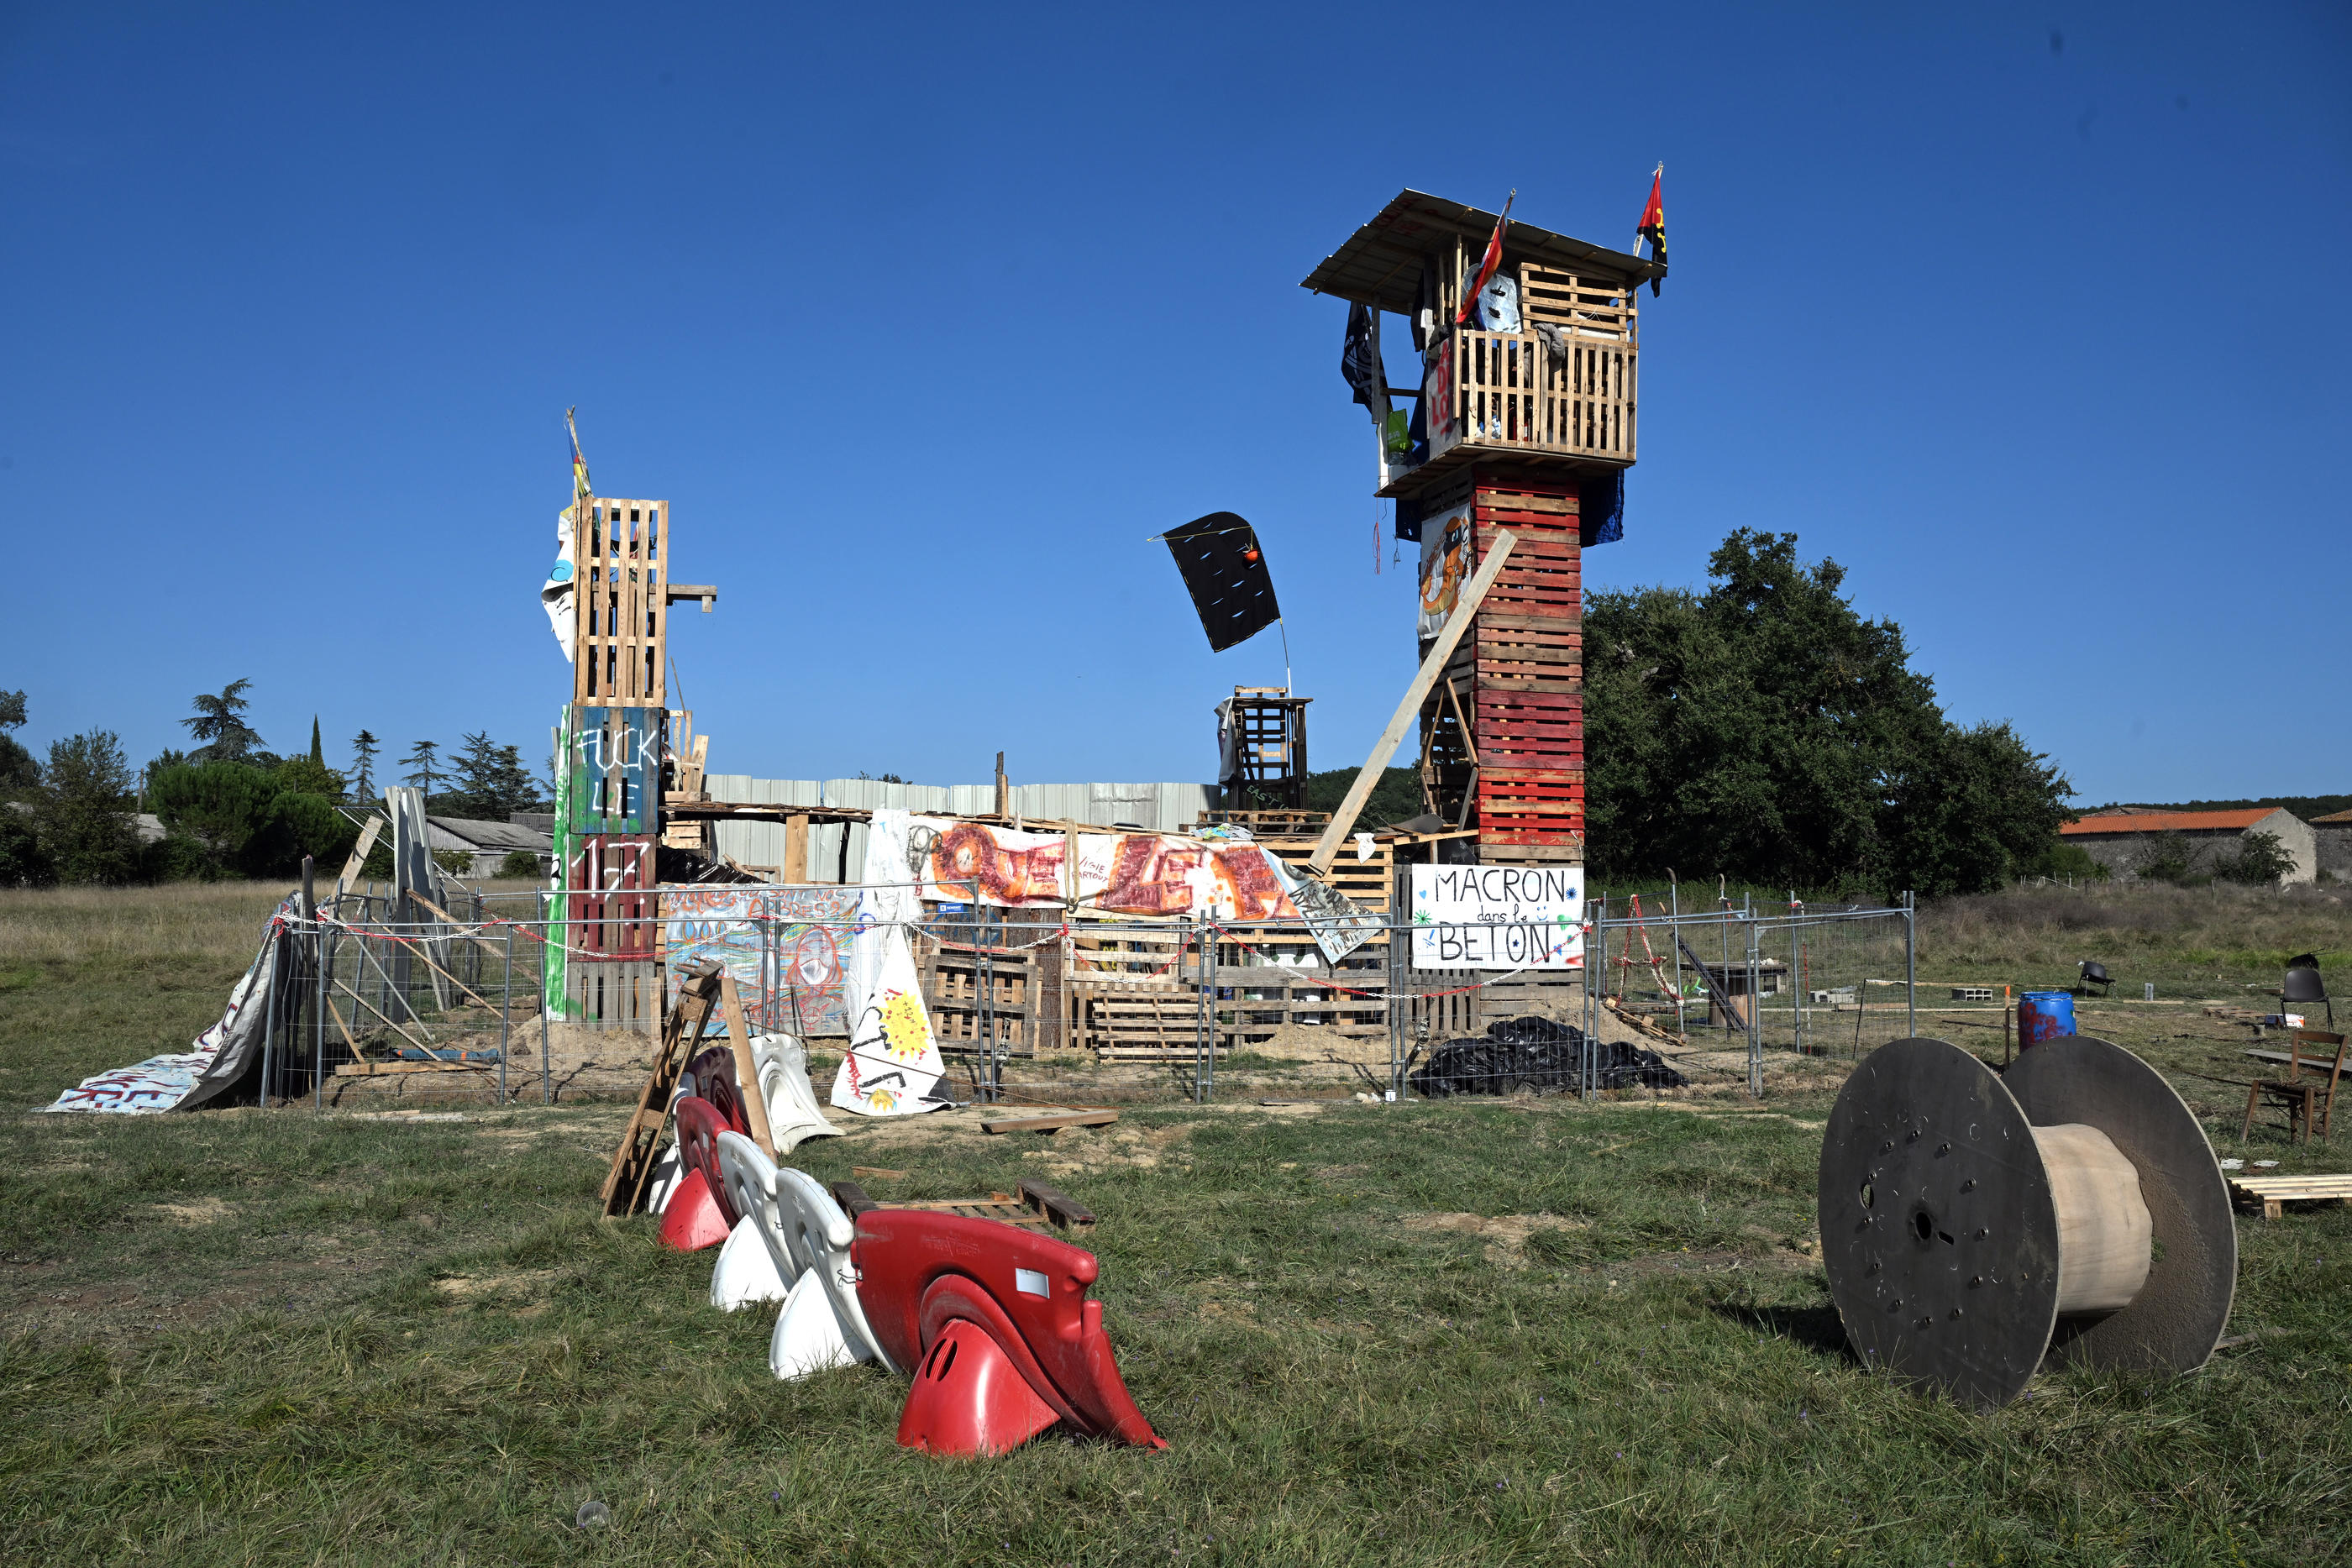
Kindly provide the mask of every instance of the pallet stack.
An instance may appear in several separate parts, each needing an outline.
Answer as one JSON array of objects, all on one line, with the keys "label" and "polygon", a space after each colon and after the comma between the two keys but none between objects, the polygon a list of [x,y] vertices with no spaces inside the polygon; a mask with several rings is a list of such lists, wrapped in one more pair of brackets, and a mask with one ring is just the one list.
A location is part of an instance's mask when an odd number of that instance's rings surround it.
[{"label": "pallet stack", "polygon": [[1575,471],[1478,465],[1465,488],[1473,508],[1473,570],[1506,528],[1518,541],[1423,713],[1424,737],[1439,783],[1439,807],[1449,821],[1459,821],[1465,793],[1472,796],[1480,863],[1583,863],[1585,772],[1581,690],[1580,485]]},{"label": "pallet stack", "polygon": [[556,831],[565,890],[559,904],[569,953],[550,956],[547,1003],[557,1016],[593,1028],[651,1032],[663,1011],[657,914],[657,858],[669,717],[666,708],[668,503],[589,497],[573,508],[577,586],[572,697],[559,729]]}]

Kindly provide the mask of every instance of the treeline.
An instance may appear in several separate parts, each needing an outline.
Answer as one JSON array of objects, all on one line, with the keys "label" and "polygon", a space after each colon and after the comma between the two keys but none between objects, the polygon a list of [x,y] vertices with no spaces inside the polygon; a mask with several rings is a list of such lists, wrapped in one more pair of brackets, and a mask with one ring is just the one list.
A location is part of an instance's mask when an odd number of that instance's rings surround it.
[{"label": "treeline", "polygon": [[[0,691],[0,885],[100,884],[277,876],[294,873],[306,855],[338,871],[356,842],[361,823],[380,800],[377,738],[363,728],[352,743],[352,765],[341,771],[328,766],[315,718],[308,753],[286,757],[269,750],[247,721],[249,680],[194,700],[189,750],[166,749],[134,775],[114,732],[95,730],[52,743],[44,765],[9,733],[26,722],[26,694]],[[513,811],[542,809],[542,793],[513,746],[499,746],[484,732],[468,735],[445,765],[436,742],[419,741],[402,760],[407,770],[398,780],[423,789],[432,815],[505,821]],[[135,812],[152,811],[164,831],[152,841],[139,831]],[[371,874],[389,874],[389,847],[380,846],[371,859]]]},{"label": "treeline", "polygon": [[2072,788],[2060,769],[2002,723],[1960,727],[1944,716],[1929,677],[1910,669],[1903,631],[1890,621],[1866,621],[1840,591],[1844,571],[1832,561],[1800,562],[1796,537],[1738,529],[1712,557],[1706,592],[1660,587],[1590,595],[1583,628],[1591,872],[1597,883],[1663,876],[1734,880],[1814,892],[1930,895],[1986,891],[2029,874],[2094,874],[2088,854],[2058,840]]}]

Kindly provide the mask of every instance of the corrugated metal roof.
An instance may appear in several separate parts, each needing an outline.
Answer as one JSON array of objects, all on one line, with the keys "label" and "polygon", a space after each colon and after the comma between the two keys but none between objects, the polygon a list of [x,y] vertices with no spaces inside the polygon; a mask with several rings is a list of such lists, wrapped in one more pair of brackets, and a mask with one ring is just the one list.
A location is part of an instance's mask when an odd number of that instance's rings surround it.
[{"label": "corrugated metal roof", "polygon": [[[1406,189],[1318,266],[1301,287],[1409,317],[1414,308],[1423,260],[1459,235],[1481,251],[1493,231],[1498,214]],[[1633,286],[1667,273],[1662,265],[1560,235],[1514,218],[1504,237],[1507,256],[1579,272],[1604,269]]]},{"label": "corrugated metal roof", "polygon": [[2061,836],[2077,836],[2178,831],[2242,831],[2276,813],[2280,808],[2251,808],[2235,810],[2190,812],[2147,812],[2116,813],[2088,817],[2061,826]]},{"label": "corrugated metal roof", "polygon": [[485,850],[507,850],[519,849],[546,852],[551,848],[551,835],[509,822],[428,816],[428,830],[436,830],[457,842],[434,847],[469,847]]}]

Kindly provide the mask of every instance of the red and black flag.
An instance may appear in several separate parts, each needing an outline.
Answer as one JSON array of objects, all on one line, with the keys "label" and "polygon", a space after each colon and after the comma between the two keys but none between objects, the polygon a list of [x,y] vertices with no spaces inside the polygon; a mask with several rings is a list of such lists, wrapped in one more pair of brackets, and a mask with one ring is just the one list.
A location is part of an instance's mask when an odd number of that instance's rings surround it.
[{"label": "red and black flag", "polygon": [[1458,327],[1468,318],[1476,306],[1479,296],[1497,270],[1501,260],[1503,237],[1508,222],[1508,213],[1516,195],[1515,187],[1509,194],[1482,256],[1480,266],[1475,278],[1465,290],[1458,307],[1454,324]]},{"label": "red and black flag", "polygon": [[[1665,266],[1667,257],[1662,193],[1663,166],[1661,162],[1654,175],[1653,187],[1637,226],[1636,248],[1644,239],[1652,246],[1652,259],[1662,267]],[[1654,298],[1660,293],[1661,277],[1651,278]]]}]

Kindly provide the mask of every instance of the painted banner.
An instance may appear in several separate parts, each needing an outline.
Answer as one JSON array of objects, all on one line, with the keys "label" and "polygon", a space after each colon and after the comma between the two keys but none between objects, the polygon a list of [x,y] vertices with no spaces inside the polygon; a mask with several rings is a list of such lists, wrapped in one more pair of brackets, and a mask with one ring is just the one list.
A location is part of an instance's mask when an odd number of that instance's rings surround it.
[{"label": "painted banner", "polygon": [[[716,958],[734,978],[753,1031],[783,1033],[804,1039],[847,1033],[842,956],[857,916],[858,894],[855,888],[816,884],[759,888],[718,885],[665,886],[660,891],[670,998],[674,1001],[689,967]],[[766,943],[758,922],[774,921],[774,972],[765,970]],[[714,1015],[705,1033],[723,1034],[724,1023]]]},{"label": "painted banner", "polygon": [[870,821],[857,925],[851,945],[845,984],[849,1041],[829,1098],[835,1107],[869,1116],[908,1115],[944,1108],[951,1103],[940,1092],[947,1068],[932,1033],[908,938],[908,928],[922,916],[916,888],[906,883],[910,857],[910,817],[903,809],[876,808]]},{"label": "painted banner", "polygon": [[1417,619],[1418,637],[1424,642],[1438,636],[1458,605],[1461,585],[1472,575],[1470,538],[1472,507],[1467,502],[1423,518],[1421,528],[1420,607]]},{"label": "painted banner", "polygon": [[977,881],[980,903],[1011,907],[1074,906],[1108,913],[1194,916],[1244,923],[1299,918],[1268,853],[1255,843],[1150,833],[1039,833],[947,819],[917,817],[908,825],[908,869],[928,901],[961,903],[970,899]]},{"label": "painted banner", "polygon": [[1280,879],[1300,916],[1307,925],[1327,961],[1334,966],[1376,935],[1382,926],[1382,915],[1361,909],[1339,891],[1294,870],[1268,852],[1265,857]]},{"label": "painted banner", "polygon": [[1416,969],[1567,969],[1583,967],[1584,876],[1580,867],[1440,865],[1416,864],[1412,867],[1412,963]]}]

